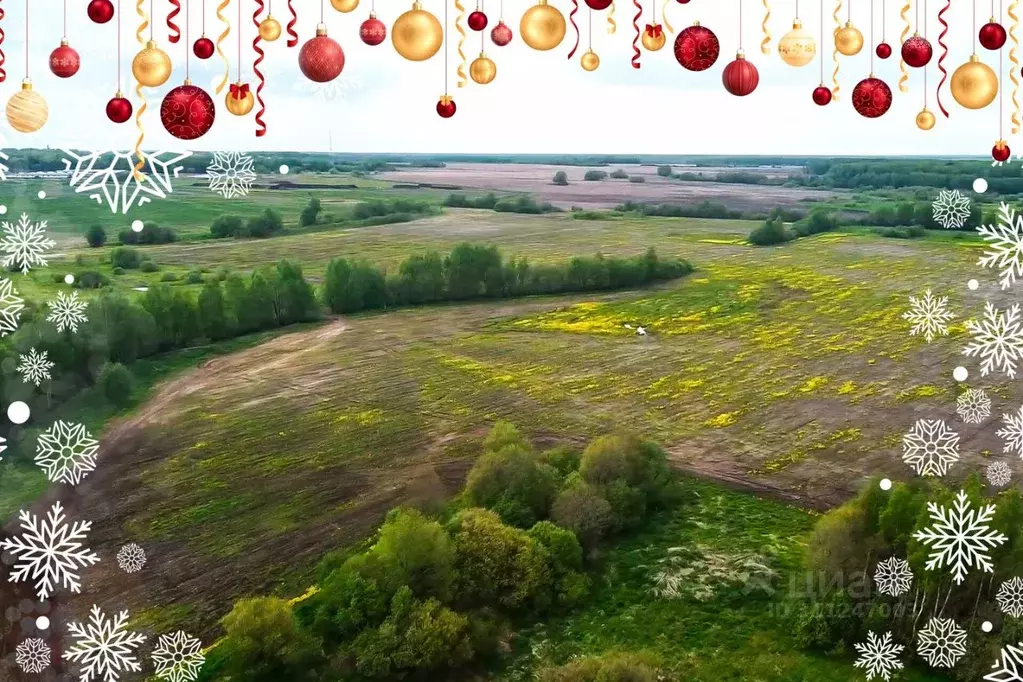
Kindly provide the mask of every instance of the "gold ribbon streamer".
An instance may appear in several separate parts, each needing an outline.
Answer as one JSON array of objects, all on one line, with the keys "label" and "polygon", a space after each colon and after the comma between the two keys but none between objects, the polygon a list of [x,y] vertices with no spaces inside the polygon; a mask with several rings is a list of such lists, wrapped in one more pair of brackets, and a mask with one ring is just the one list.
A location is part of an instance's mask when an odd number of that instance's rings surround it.
[{"label": "gold ribbon streamer", "polygon": [[1019,88],[1019,82],[1016,75],[1019,66],[1019,62],[1016,55],[1017,48],[1019,44],[1017,33],[1019,22],[1019,17],[1014,13],[1018,4],[1018,0],[1013,0],[1010,4],[1007,12],[1012,21],[1009,31],[1009,36],[1013,45],[1009,52],[1009,60],[1011,64],[1009,75],[1010,79],[1013,84],[1012,101],[1014,109],[1010,119],[1012,124],[1012,134],[1015,135],[1019,133],[1020,129],[1020,105],[1017,97]]},{"label": "gold ribbon streamer", "polygon": [[457,52],[461,60],[456,72],[459,78],[457,85],[460,88],[465,86],[467,82],[467,78],[465,70],[466,62],[466,56],[463,50],[466,34],[462,24],[465,14],[465,9],[459,0],[454,0],[454,5],[458,13],[455,24],[456,29],[460,36],[457,49]]},{"label": "gold ribbon streamer", "polygon": [[839,73],[839,63],[838,56],[839,52],[837,48],[837,33],[841,28],[841,24],[839,14],[842,7],[842,0],[837,0],[837,4],[832,16],[836,27],[833,34],[836,40],[836,46],[833,52],[833,56],[834,70],[832,76],[833,80],[832,95],[832,100],[839,100],[838,95],[840,87],[837,77]]},{"label": "gold ribbon streamer", "polygon": [[[147,110],[147,101],[142,89],[141,83],[137,82],[135,91],[142,104],[137,110],[135,117],[136,124],[139,134],[134,151],[138,160],[132,171],[136,181],[140,181],[144,175],[140,172],[145,164],[146,158],[141,150],[141,146],[144,139],[144,129],[141,122],[142,114]],[[136,32],[137,42],[144,47],[143,33],[149,25],[149,19],[144,7],[145,0],[136,0],[136,11],[141,20]]]},{"label": "gold ribbon streamer", "polygon": [[765,10],[765,14],[761,26],[764,37],[761,43],[761,50],[764,55],[770,54],[770,49],[771,35],[768,28],[768,22],[771,15],[770,6],[768,0],[763,0],[763,6]]},{"label": "gold ribbon streamer", "polygon": [[670,34],[674,34],[674,30],[669,21],[667,15],[667,10],[670,0],[663,0],[662,5],[662,19],[664,27]]},{"label": "gold ribbon streamer", "polygon": [[[905,43],[907,37],[911,29],[911,25],[908,13],[911,8],[911,0],[907,0],[900,11],[900,15],[903,21],[903,29],[900,36],[900,46]],[[901,75],[898,82],[899,90],[904,93],[909,91],[908,85],[905,84],[908,82],[908,71],[906,67],[906,63],[900,57],[900,67]]]},{"label": "gold ribbon streamer", "polygon": [[617,25],[616,22],[613,18],[615,11],[615,4],[616,3],[612,2],[609,8],[609,12],[607,16],[608,25],[607,32],[609,34],[615,34]]},{"label": "gold ribbon streamer", "polygon": [[231,28],[229,19],[221,13],[230,5],[230,0],[223,0],[217,8],[216,13],[217,18],[225,27],[225,29],[216,40],[216,51],[223,61],[225,70],[223,78],[215,89],[216,94],[220,94],[227,85],[230,79],[230,63],[221,46],[223,41],[229,36]]}]

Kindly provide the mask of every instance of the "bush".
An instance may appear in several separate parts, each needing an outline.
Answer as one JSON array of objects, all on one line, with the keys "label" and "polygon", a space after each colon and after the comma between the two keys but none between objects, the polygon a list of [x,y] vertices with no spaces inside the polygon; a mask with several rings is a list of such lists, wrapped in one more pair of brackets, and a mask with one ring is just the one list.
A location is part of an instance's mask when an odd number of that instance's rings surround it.
[{"label": "bush", "polygon": [[435,596],[445,600],[449,597],[455,577],[454,572],[455,550],[449,537],[440,524],[411,509],[397,509],[390,512],[380,530],[378,540],[365,556],[363,566],[366,571],[364,575],[377,579],[387,592],[392,594],[402,585],[408,585],[417,597]]},{"label": "bush", "polygon": [[536,454],[520,445],[509,444],[494,452],[489,452],[477,460],[469,474],[466,486],[467,498],[477,505],[484,506],[497,512],[505,522],[523,528],[531,527],[536,521],[546,518],[551,504],[557,494],[558,474],[552,467],[542,464]]},{"label": "bush", "polygon": [[99,382],[105,398],[116,407],[124,407],[130,403],[133,389],[133,378],[129,370],[122,363],[106,363],[101,372]]},{"label": "bush", "polygon": [[101,225],[97,224],[93,224],[88,230],[85,236],[88,246],[95,248],[103,246],[107,240],[107,236],[105,228]]},{"label": "bush", "polygon": [[552,182],[556,185],[564,186],[569,184],[567,177],[567,173],[563,170],[559,170],[554,174]]},{"label": "bush", "polygon": [[142,261],[139,267],[140,271],[146,273],[150,273],[158,271],[159,267],[153,260],[148,259],[143,261]]},{"label": "bush", "polygon": [[610,178],[617,179],[628,179],[629,177],[628,173],[622,169],[616,169],[610,173]]},{"label": "bush", "polygon": [[178,280],[179,278],[177,274],[173,272],[165,272],[161,277],[160,282],[173,282]]},{"label": "bush", "polygon": [[587,170],[584,175],[584,181],[597,181],[605,179],[608,177],[608,173],[604,171],[598,170]]},{"label": "bush", "polygon": [[560,666],[542,666],[536,673],[535,682],[657,682],[659,679],[656,668],[645,658],[630,654],[611,654],[601,657],[577,659]]},{"label": "bush", "polygon": [[[112,273],[116,276],[120,276],[125,274],[125,269],[120,267],[115,267],[112,269]],[[146,261],[149,262],[151,261]]]},{"label": "bush", "polygon": [[575,534],[548,521],[540,521],[528,531],[529,536],[546,550],[553,580],[553,591],[554,601],[561,606],[567,606],[580,602],[589,591],[589,579],[582,573],[583,563],[582,548]]},{"label": "bush", "polygon": [[171,243],[177,241],[177,236],[171,229],[160,226],[154,223],[144,223],[143,229],[139,232],[129,229],[123,230],[119,233],[118,238],[121,244],[156,244]]},{"label": "bush", "polygon": [[554,468],[557,472],[563,476],[567,476],[578,469],[581,458],[581,453],[573,447],[567,446],[558,446],[550,450],[544,452],[541,457],[541,462],[549,465]]},{"label": "bush", "polygon": [[222,645],[228,653],[224,672],[232,679],[250,682],[278,682],[282,680],[305,680],[311,678],[310,670],[315,668],[319,654],[314,639],[299,628],[291,609],[286,601],[276,598],[240,599],[223,621],[225,637]]},{"label": "bush", "polygon": [[187,274],[185,279],[186,283],[191,284],[197,284],[202,283],[203,279],[202,272],[198,269],[191,269]]},{"label": "bush", "polygon": [[301,211],[299,223],[301,227],[304,227],[316,224],[318,216],[321,210],[321,201],[317,198],[311,198],[306,207]]},{"label": "bush", "polygon": [[637,175],[629,177],[629,182],[638,184],[641,183],[645,183],[645,177]]},{"label": "bush", "polygon": [[239,237],[244,236],[245,232],[245,226],[242,218],[235,215],[223,215],[216,218],[212,223],[210,229],[212,235],[216,238]]},{"label": "bush", "polygon": [[246,232],[248,236],[255,238],[268,238],[283,230],[283,223],[279,214],[271,208],[267,208],[261,215],[249,219],[246,224]]},{"label": "bush", "polygon": [[551,518],[556,524],[572,531],[584,546],[593,548],[611,530],[613,522],[612,510],[610,505],[597,488],[586,483],[581,478],[577,478],[559,494],[552,505]]},{"label": "bush", "polygon": [[104,275],[96,271],[84,271],[76,274],[74,284],[75,288],[90,289],[96,289],[105,286],[109,281]]},{"label": "bush", "polygon": [[784,224],[780,218],[768,219],[763,225],[751,231],[748,237],[750,243],[761,246],[779,244],[790,240],[791,236],[786,230]]},{"label": "bush", "polygon": [[126,247],[119,247],[112,250],[110,255],[110,259],[112,266],[127,269],[137,269],[142,261],[141,254],[137,249]]},{"label": "bush", "polygon": [[673,172],[671,165],[660,165],[657,169],[657,175],[661,177],[671,177]]}]

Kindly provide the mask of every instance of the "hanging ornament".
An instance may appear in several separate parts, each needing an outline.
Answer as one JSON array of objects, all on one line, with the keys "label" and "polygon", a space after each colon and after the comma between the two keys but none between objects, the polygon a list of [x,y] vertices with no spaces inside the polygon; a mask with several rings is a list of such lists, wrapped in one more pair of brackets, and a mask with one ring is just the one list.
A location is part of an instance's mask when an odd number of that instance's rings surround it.
[{"label": "hanging ornament", "polygon": [[917,114],[915,121],[917,127],[922,130],[930,130],[935,126],[936,118],[933,113],[925,107]]},{"label": "hanging ornament", "polygon": [[832,90],[827,87],[822,83],[813,90],[812,97],[814,103],[820,106],[824,106],[830,103],[833,98]]},{"label": "hanging ornament", "polygon": [[245,116],[253,109],[255,101],[254,95],[250,90],[250,85],[240,82],[230,84],[230,90],[225,97],[225,105],[230,114],[237,116]]},{"label": "hanging ornament", "polygon": [[889,44],[885,42],[881,42],[876,46],[875,51],[876,56],[881,59],[887,59],[891,56],[893,52],[892,48]]},{"label": "hanging ornament", "polygon": [[70,47],[66,38],[62,38],[59,46],[52,51],[49,57],[49,67],[52,73],[61,78],[69,78],[77,73],[80,67],[80,56],[74,49]]},{"label": "hanging ornament", "polygon": [[810,63],[815,57],[817,48],[815,36],[803,27],[800,21],[797,17],[793,22],[792,30],[783,35],[778,44],[778,53],[782,60],[787,64],[794,67],[801,67]]},{"label": "hanging ornament", "polygon": [[759,82],[759,73],[755,66],[745,58],[744,53],[741,49],[736,53],[736,58],[725,67],[722,74],[722,81],[725,88],[730,94],[741,97],[751,94],[756,88]]},{"label": "hanging ornament", "polygon": [[548,4],[547,0],[539,0],[537,4],[529,8],[524,14],[520,23],[520,34],[524,42],[533,49],[543,51],[549,50],[558,46],[565,36],[567,28],[564,16],[558,9]]},{"label": "hanging ornament", "polygon": [[161,121],[167,131],[177,139],[186,140],[196,139],[207,133],[213,125],[215,116],[215,107],[212,99],[203,89],[193,85],[186,79],[183,85],[175,87],[165,96],[160,109]]},{"label": "hanging ornament", "polygon": [[440,23],[434,15],[423,9],[421,3],[417,0],[413,4],[412,9],[399,16],[392,27],[391,36],[392,43],[396,51],[403,57],[411,61],[424,61],[434,56],[440,49],[444,36],[443,30]]},{"label": "hanging ornament", "polygon": [[589,48],[581,57],[580,62],[581,65],[584,70],[590,72],[594,71],[599,67],[600,61],[599,56]]},{"label": "hanging ornament", "polygon": [[915,68],[920,68],[926,66],[930,61],[933,55],[933,49],[930,42],[925,38],[916,33],[912,37],[903,43],[901,51],[902,60],[908,65]]},{"label": "hanging ornament", "polygon": [[355,10],[359,4],[359,0],[330,0],[332,7],[336,10],[343,13],[349,13]]},{"label": "hanging ornament", "polygon": [[141,51],[137,53],[132,62],[132,73],[138,83],[146,87],[158,87],[166,82],[171,75],[172,65],[169,56],[157,46],[155,40],[149,40]]},{"label": "hanging ornament", "polygon": [[[288,39],[286,45],[290,48],[296,47],[299,42],[299,37],[295,27],[298,23],[296,11],[293,4],[293,0],[287,0],[287,2],[290,14],[290,21],[288,21],[287,26]],[[222,6],[226,6],[230,0],[223,0]]]},{"label": "hanging ornament", "polygon": [[493,81],[497,74],[496,64],[481,51],[480,55],[470,65],[469,71],[471,79],[479,84],[484,85]]},{"label": "hanging ornament", "polygon": [[502,20],[491,30],[491,38],[494,44],[498,46],[506,46],[513,40],[513,34],[510,28]]},{"label": "hanging ornament", "polygon": [[612,4],[613,0],[585,0],[585,3],[589,8],[597,11],[601,11],[608,8]]},{"label": "hanging ornament", "polygon": [[204,33],[193,45],[193,52],[197,58],[205,60],[211,57],[215,52],[216,47],[212,40],[208,39]]},{"label": "hanging ornament", "polygon": [[279,38],[282,32],[281,24],[271,15],[268,14],[266,18],[261,21],[258,26],[258,32],[261,39],[268,42],[274,42]]},{"label": "hanging ornament", "polygon": [[468,23],[469,28],[475,31],[481,31],[485,29],[488,24],[488,19],[485,13],[478,9],[469,14],[467,23]]},{"label": "hanging ornament", "polygon": [[951,78],[950,85],[950,91],[954,99],[963,107],[974,110],[983,108],[992,103],[998,93],[998,78],[994,71],[974,54],[970,57],[968,61],[956,69]]},{"label": "hanging ornament", "polygon": [[835,44],[837,51],[846,56],[854,56],[860,52],[864,44],[864,39],[862,33],[853,25],[851,21],[847,21],[845,25],[835,33]]},{"label": "hanging ornament", "polygon": [[111,0],[91,0],[87,7],[87,14],[91,21],[98,24],[102,24],[106,23],[112,19],[114,15],[114,6]]},{"label": "hanging ornament", "polygon": [[998,23],[995,17],[991,17],[990,21],[982,26],[979,32],[978,37],[979,41],[983,47],[989,50],[998,50],[1006,43],[1007,37],[1007,33],[1004,27]]},{"label": "hanging ornament", "polygon": [[174,20],[181,11],[181,0],[169,0],[172,7],[166,18],[166,24],[168,28],[168,42],[172,44],[176,44],[180,41],[181,35],[180,27]]},{"label": "hanging ornament", "polygon": [[22,84],[22,88],[11,97],[6,106],[6,114],[8,122],[13,129],[23,133],[32,133],[37,131],[45,125],[48,117],[48,106],[43,96],[33,90],[31,81],[26,77]]},{"label": "hanging ornament", "polygon": [[436,106],[436,110],[439,116],[446,119],[452,117],[456,111],[456,105],[453,99],[448,95],[442,95],[440,98]]},{"label": "hanging ornament", "polygon": [[301,49],[298,58],[300,70],[310,80],[321,83],[332,81],[342,72],[345,62],[345,55],[340,45],[327,35],[327,27],[323,24],[317,24],[316,35],[304,44]]},{"label": "hanging ornament", "polygon": [[109,120],[115,123],[123,123],[129,120],[133,112],[133,108],[131,103],[128,99],[124,97],[122,92],[118,90],[113,98],[109,100],[106,106],[106,114]]},{"label": "hanging ornament", "polygon": [[1005,140],[998,140],[992,149],[991,154],[996,166],[1009,160],[1011,154],[1011,150]]},{"label": "hanging ornament", "polygon": [[709,68],[717,61],[720,51],[719,41],[713,31],[702,26],[698,22],[682,30],[676,38],[674,46],[674,53],[679,64],[688,70],[698,72]]},{"label": "hanging ornament", "polygon": [[642,39],[642,43],[645,49],[652,51],[657,51],[663,48],[666,42],[666,38],[661,24],[646,24]]},{"label": "hanging ornament", "polygon": [[863,116],[869,118],[878,118],[888,111],[892,103],[892,91],[886,83],[872,75],[861,81],[854,87],[852,94],[852,101],[854,109]]},{"label": "hanging ornament", "polygon": [[375,16],[375,12],[371,11],[369,16],[360,26],[359,34],[362,41],[367,45],[374,46],[381,44],[386,39],[387,29],[385,24]]}]

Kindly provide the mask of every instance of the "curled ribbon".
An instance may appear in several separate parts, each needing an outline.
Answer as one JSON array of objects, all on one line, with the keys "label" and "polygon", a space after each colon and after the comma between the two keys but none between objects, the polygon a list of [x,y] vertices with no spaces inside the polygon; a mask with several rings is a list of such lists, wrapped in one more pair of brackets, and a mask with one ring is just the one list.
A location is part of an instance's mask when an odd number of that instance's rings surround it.
[{"label": "curled ribbon", "polygon": [[[903,21],[903,29],[900,36],[900,46],[905,43],[907,37],[910,31],[911,26],[908,13],[911,8],[910,0],[906,0],[905,4],[900,11],[900,15]],[[901,92],[908,92],[908,72],[905,61],[900,58],[900,67],[901,75],[898,82],[898,87]]]},{"label": "curled ribbon", "polygon": [[[5,60],[5,56],[1,48],[0,51],[0,84],[6,80],[6,73],[3,67]],[[1,26],[0,29],[0,45],[2,45],[5,35]],[[0,22],[4,17],[5,13],[2,7],[0,7]]]},{"label": "curled ribbon", "polygon": [[568,55],[567,58],[571,59],[577,50],[580,40],[580,35],[579,28],[574,19],[575,14],[578,12],[578,0],[572,0],[573,4],[573,8],[569,14],[569,21],[575,31],[575,43]]},{"label": "curled ribbon", "polygon": [[632,44],[634,54],[631,59],[631,63],[633,68],[637,69],[641,68],[640,59],[641,52],[638,47],[638,43],[640,39],[641,34],[638,22],[642,15],[642,6],[638,0],[633,0],[634,7],[636,8],[636,13],[631,22],[635,32]]},{"label": "curled ribbon", "polygon": [[948,53],[948,47],[943,40],[948,31],[948,24],[944,18],[944,13],[951,7],[951,0],[947,0],[946,3],[938,13],[938,21],[942,28],[937,41],[939,46],[944,50],[938,60],[938,69],[942,74],[941,79],[937,86],[936,97],[939,109],[947,119],[949,116],[948,112],[944,107],[941,101],[941,89],[947,78],[947,72],[943,63]]},{"label": "curled ribbon", "polygon": [[669,33],[673,34],[674,30],[669,21],[667,17],[667,10],[670,0],[663,0],[662,5],[662,18],[664,26]]},{"label": "curled ribbon", "polygon": [[263,61],[265,52],[259,45],[261,38],[258,30],[259,24],[258,18],[264,8],[264,4],[263,0],[256,0],[257,8],[253,15],[253,24],[257,27],[256,36],[253,41],[253,50],[258,54],[253,64],[253,71],[258,80],[258,85],[256,89],[256,99],[260,107],[255,116],[255,120],[257,127],[255,134],[258,138],[266,134],[267,126],[263,119],[266,109],[265,104],[261,97],[261,92],[265,84],[265,77],[259,69],[259,64]]},{"label": "curled ribbon", "polygon": [[289,8],[291,18],[287,25],[287,30],[289,37],[287,43],[287,47],[296,47],[299,41],[297,33],[294,28],[297,23],[297,15],[293,4],[293,0],[288,0],[288,10]]},{"label": "curled ribbon", "polygon": [[230,23],[226,16],[221,12],[230,5],[230,0],[222,0],[216,11],[216,16],[225,27],[224,31],[218,37],[216,43],[216,52],[221,58],[224,64],[224,76],[220,83],[216,86],[215,91],[217,94],[221,93],[229,81],[230,63],[226,55],[222,49],[222,43],[230,35]]},{"label": "curled ribbon", "polygon": [[169,0],[172,7],[172,9],[168,15],[166,21],[169,32],[168,39],[170,43],[178,43],[181,36],[181,32],[179,26],[174,22],[174,18],[180,13],[181,9],[180,0]]},{"label": "curled ribbon", "polygon": [[240,100],[245,98],[249,94],[250,87],[248,83],[240,84],[231,83],[229,89],[230,96],[234,99]]},{"label": "curled ribbon", "polygon": [[1020,105],[1018,99],[1019,82],[1016,75],[1019,66],[1019,62],[1016,54],[1019,43],[1017,33],[1019,22],[1019,17],[1015,14],[1015,10],[1018,4],[1018,0],[1013,0],[1010,4],[1007,12],[1012,21],[1009,31],[1009,36],[1013,45],[1009,52],[1009,60],[1012,65],[1009,72],[1010,79],[1013,84],[1012,101],[1014,109],[1010,119],[1012,124],[1012,134],[1015,135],[1019,133],[1020,129]]},{"label": "curled ribbon", "polygon": [[607,18],[608,23],[607,34],[614,34],[616,31],[617,23],[613,18],[615,11],[615,4],[616,3],[612,2],[609,8],[609,12]]},{"label": "curled ribbon", "polygon": [[761,43],[761,50],[764,55],[770,54],[770,49],[771,35],[768,28],[768,22],[771,15],[770,6],[768,0],[763,0],[763,6],[765,10],[765,14],[761,26],[764,37]]},{"label": "curled ribbon", "polygon": [[[134,151],[138,160],[133,169],[133,177],[139,182],[143,176],[141,170],[145,164],[146,158],[141,148],[144,137],[144,129],[141,122],[142,114],[147,110],[147,100],[142,91],[142,84],[137,81],[135,91],[142,104],[137,110],[135,116],[136,125],[139,132]],[[141,45],[146,45],[142,35],[149,24],[149,18],[144,9],[144,0],[136,0],[136,11],[141,20],[136,32],[137,42]]]},{"label": "curled ribbon", "polygon": [[466,37],[466,33],[462,25],[465,14],[465,7],[461,4],[460,0],[454,0],[454,5],[458,13],[455,23],[456,30],[460,36],[457,48],[457,52],[461,60],[456,70],[456,73],[459,79],[456,87],[463,87],[467,84],[467,79],[465,71],[466,57],[463,48]]},{"label": "curled ribbon", "polygon": [[832,76],[833,81],[832,96],[833,100],[838,100],[838,95],[840,87],[837,77],[840,69],[838,57],[837,40],[837,33],[841,27],[841,23],[839,15],[842,5],[842,0],[837,0],[836,6],[832,16],[835,24],[834,34],[836,38],[836,46],[833,52],[833,56],[834,70]]}]

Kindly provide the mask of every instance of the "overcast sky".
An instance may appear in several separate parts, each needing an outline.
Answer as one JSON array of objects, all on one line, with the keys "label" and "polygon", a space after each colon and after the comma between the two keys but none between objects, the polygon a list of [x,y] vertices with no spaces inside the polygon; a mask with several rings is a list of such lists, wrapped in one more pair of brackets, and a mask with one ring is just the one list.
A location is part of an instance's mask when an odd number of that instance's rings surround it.
[{"label": "overcast sky", "polygon": [[[760,70],[760,86],[752,96],[737,99],[722,90],[721,70],[739,46],[739,0],[694,0],[685,6],[669,0],[668,18],[676,30],[697,21],[717,32],[723,52],[716,66],[703,73],[690,73],[679,67],[671,51],[673,36],[659,53],[643,53],[641,70],[630,67],[632,4],[617,2],[618,33],[608,36],[605,12],[594,13],[593,46],[602,63],[595,73],[583,72],[577,59],[586,47],[588,9],[578,12],[583,42],[573,60],[565,59],[575,39],[571,27],[563,45],[547,54],[528,49],[519,37],[519,19],[531,0],[505,0],[504,15],[516,38],[503,49],[490,44],[488,26],[486,50],[499,67],[494,83],[456,88],[456,34],[452,31],[449,89],[459,108],[454,118],[442,121],[433,109],[444,88],[443,52],[424,63],[407,62],[395,53],[389,40],[374,48],[360,43],[357,28],[371,9],[367,0],[352,14],[339,14],[326,2],[326,25],[346,52],[346,64],[333,100],[314,92],[297,67],[298,48],[286,48],[284,38],[267,46],[265,99],[268,135],[256,139],[252,115],[241,119],[227,114],[219,95],[217,121],[206,137],[188,143],[175,140],[162,129],[156,103],[184,78],[185,41],[170,45],[164,20],[169,2],[156,0],[156,38],[177,65],[170,82],[153,93],[145,120],[147,148],[206,150],[294,150],[352,152],[631,153],[770,154],[987,154],[998,135],[997,103],[981,111],[964,110],[946,92],[943,99],[952,116],[928,132],[919,131],[913,122],[923,103],[922,71],[912,69],[909,94],[897,92],[898,59],[877,60],[876,73],[892,86],[896,102],[880,120],[863,119],[852,110],[848,94],[870,72],[870,1],[852,0],[852,18],[869,42],[859,56],[841,59],[841,100],[821,109],[811,102],[810,93],[820,80],[818,60],[800,70],[782,64],[776,53],[760,54],[762,2],[742,0],[745,51]],[[38,133],[24,136],[4,126],[7,147],[132,148],[136,134],[133,122],[118,125],[107,121],[103,108],[116,89],[115,22],[94,26],[85,15],[85,0],[70,0],[68,39],[82,56],[82,69],[70,80],[57,79],[47,68],[47,55],[60,42],[62,0],[31,0],[31,78],[50,105],[50,122]],[[24,0],[8,0],[2,23],[8,80],[0,86],[4,102],[19,86],[24,73]],[[970,2],[962,1],[948,12],[949,73],[970,56],[973,38]],[[137,19],[132,2],[121,0],[124,91],[129,91],[131,59],[138,47],[133,34]],[[771,32],[775,40],[791,27],[796,0],[772,1]],[[203,62],[191,57],[192,82],[211,88],[224,67],[218,57]],[[319,17],[320,0],[296,0],[302,41],[312,36]],[[246,12],[243,80],[251,81],[252,0],[243,0]],[[897,47],[900,24],[897,0],[886,0],[887,40]],[[805,26],[819,32],[820,3],[803,0],[799,8]],[[378,15],[389,26],[412,2],[379,2]],[[236,79],[237,0],[231,4],[232,32],[225,45],[232,58],[231,79]],[[191,0],[191,40],[200,35],[202,0]],[[929,71],[930,107],[936,113],[937,53]],[[938,0],[931,0],[928,36],[936,44]],[[471,61],[480,51],[479,35],[470,31],[464,50]],[[207,34],[219,33],[212,0],[207,0]],[[875,0],[875,39],[881,40],[882,0]],[[442,0],[423,0],[424,7],[444,19]],[[285,1],[273,1],[274,15],[286,20]],[[982,58],[998,70],[998,55],[980,49]],[[825,30],[830,38],[833,0],[827,1]],[[489,0],[485,8],[495,24],[499,0]],[[977,25],[985,22],[991,8],[981,0]],[[1004,135],[1009,136],[1010,98],[1006,95]],[[569,0],[551,0],[568,16]],[[832,68],[829,49],[825,67],[828,84]],[[646,0],[644,22],[649,21],[650,1]]]}]

